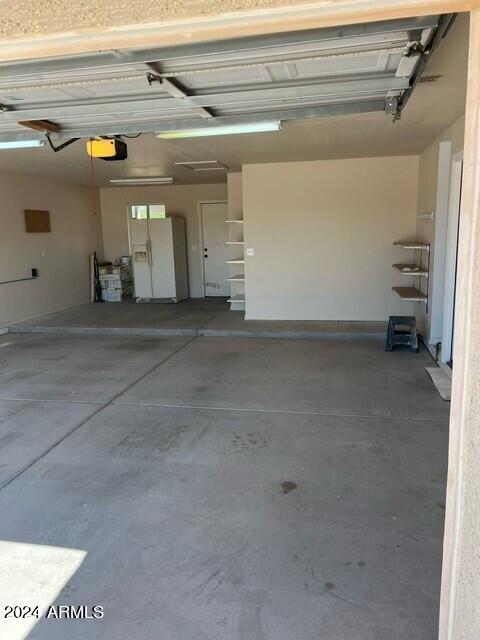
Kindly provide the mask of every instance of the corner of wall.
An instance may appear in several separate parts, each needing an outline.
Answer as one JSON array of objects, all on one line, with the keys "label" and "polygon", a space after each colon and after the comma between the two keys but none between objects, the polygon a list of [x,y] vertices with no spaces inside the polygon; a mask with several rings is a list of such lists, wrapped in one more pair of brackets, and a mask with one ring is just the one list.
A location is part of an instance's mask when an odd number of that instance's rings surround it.
[{"label": "corner of wall", "polygon": [[434,345],[441,340],[443,313],[443,296],[445,273],[446,232],[449,202],[450,176],[452,157],[463,148],[464,126],[465,117],[463,115],[458,118],[429,145],[419,155],[417,215],[433,212],[433,219],[417,218],[416,231],[417,239],[430,243],[430,257],[428,287],[428,310],[417,309],[416,314],[419,330],[423,333],[426,344]]}]

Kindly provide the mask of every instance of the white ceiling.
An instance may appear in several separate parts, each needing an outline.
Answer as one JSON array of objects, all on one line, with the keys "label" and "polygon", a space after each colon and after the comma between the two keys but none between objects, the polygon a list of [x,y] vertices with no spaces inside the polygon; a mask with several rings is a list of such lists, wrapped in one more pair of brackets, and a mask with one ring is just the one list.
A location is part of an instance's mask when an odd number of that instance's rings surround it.
[{"label": "white ceiling", "polygon": [[[108,184],[108,178],[162,175],[174,176],[178,183],[217,182],[225,179],[223,172],[216,171],[195,173],[188,169],[174,166],[174,162],[217,159],[234,171],[246,163],[389,155],[418,154],[464,111],[468,38],[468,13],[458,16],[449,33],[429,62],[424,75],[442,75],[441,79],[435,82],[418,84],[399,121],[393,124],[391,117],[380,111],[368,113],[284,121],[282,131],[269,133],[173,140],[158,140],[151,134],[144,134],[139,138],[127,140],[129,156],[126,162],[95,161],[96,180],[100,186]],[[90,162],[85,150],[85,141],[80,141],[56,154],[47,147],[32,150],[0,151],[0,171],[33,173],[86,184],[90,182]]]}]

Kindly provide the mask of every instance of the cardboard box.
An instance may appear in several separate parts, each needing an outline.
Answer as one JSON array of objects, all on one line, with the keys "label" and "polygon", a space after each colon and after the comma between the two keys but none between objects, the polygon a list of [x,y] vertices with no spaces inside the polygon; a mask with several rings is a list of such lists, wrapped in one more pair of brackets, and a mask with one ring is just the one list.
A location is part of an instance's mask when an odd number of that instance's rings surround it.
[{"label": "cardboard box", "polygon": [[118,266],[112,267],[111,273],[122,277],[130,277],[132,273],[132,269],[131,269],[130,265],[121,265],[123,266]]},{"label": "cardboard box", "polygon": [[116,289],[103,289],[101,298],[106,302],[120,302],[130,297],[130,295],[125,294],[122,290]]},{"label": "cardboard box", "polygon": [[111,273],[112,267],[111,265],[105,265],[103,266],[99,266],[98,268],[98,272],[99,276],[100,276]]}]

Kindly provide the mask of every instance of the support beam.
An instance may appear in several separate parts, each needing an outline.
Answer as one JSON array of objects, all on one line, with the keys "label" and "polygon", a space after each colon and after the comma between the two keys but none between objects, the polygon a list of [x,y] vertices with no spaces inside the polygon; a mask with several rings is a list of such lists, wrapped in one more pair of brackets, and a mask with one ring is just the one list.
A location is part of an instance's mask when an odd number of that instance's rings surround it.
[{"label": "support beam", "polygon": [[190,97],[180,85],[179,81],[173,81],[170,79],[165,77],[161,77],[152,73],[147,73],[147,79],[149,84],[158,83],[163,90],[171,96],[175,98],[180,98],[189,110],[203,118],[212,118],[213,116],[209,110],[203,107],[192,104]]},{"label": "support beam", "polygon": [[477,640],[480,636],[480,452],[480,208],[480,10],[471,13],[463,179],[459,237],[456,297],[451,415],[442,583],[440,606],[439,640]]}]

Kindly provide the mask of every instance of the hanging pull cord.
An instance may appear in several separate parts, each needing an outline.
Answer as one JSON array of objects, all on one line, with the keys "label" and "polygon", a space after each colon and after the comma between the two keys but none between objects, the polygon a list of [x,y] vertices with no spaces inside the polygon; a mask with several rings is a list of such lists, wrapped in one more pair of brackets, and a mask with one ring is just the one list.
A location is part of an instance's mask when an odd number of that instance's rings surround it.
[{"label": "hanging pull cord", "polygon": [[95,173],[94,159],[92,155],[90,155],[90,167],[91,189],[92,215],[95,217],[97,214],[96,186]]}]

